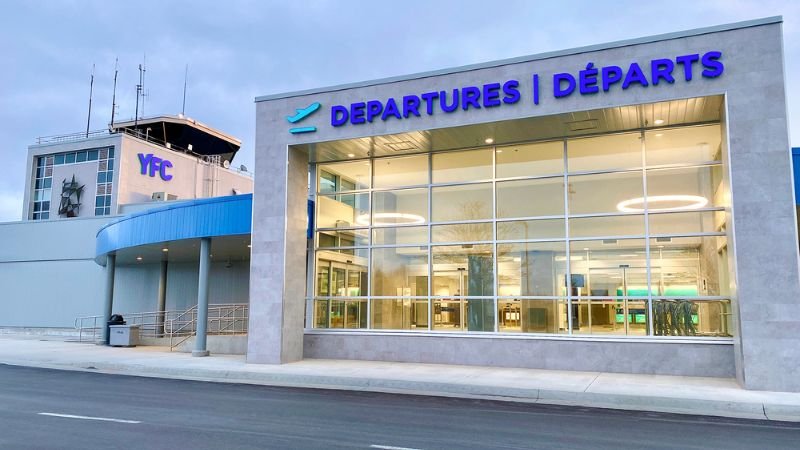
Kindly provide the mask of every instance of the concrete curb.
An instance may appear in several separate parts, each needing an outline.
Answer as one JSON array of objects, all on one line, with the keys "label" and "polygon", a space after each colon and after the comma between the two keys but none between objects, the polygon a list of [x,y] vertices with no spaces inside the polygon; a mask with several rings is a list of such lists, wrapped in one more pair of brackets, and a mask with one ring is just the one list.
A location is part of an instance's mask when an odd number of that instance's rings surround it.
[{"label": "concrete curb", "polygon": [[603,408],[611,409],[714,416],[775,421],[800,422],[800,405],[768,404],[757,402],[723,401],[698,398],[682,398],[557,390],[505,387],[469,384],[376,378],[279,373],[201,368],[179,368],[133,363],[112,363],[101,361],[76,361],[68,363],[52,363],[23,360],[6,360],[1,363],[20,366],[172,379],[285,387],[358,391],[462,398]]}]

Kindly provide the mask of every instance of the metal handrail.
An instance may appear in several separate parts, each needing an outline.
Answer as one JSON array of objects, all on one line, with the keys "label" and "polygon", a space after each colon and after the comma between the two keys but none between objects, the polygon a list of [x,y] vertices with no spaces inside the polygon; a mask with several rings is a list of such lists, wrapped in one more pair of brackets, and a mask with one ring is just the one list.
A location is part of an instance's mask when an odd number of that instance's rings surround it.
[{"label": "metal handrail", "polygon": [[[153,311],[129,313],[121,313],[124,319],[128,325],[140,325],[140,337],[162,338],[169,337],[171,350],[195,335],[197,319],[197,307],[193,306],[186,310]],[[209,307],[207,334],[212,335],[228,334],[226,335],[246,334],[248,330],[249,304],[217,304]],[[98,342],[102,336],[102,331],[105,326],[104,315],[95,315],[75,318],[74,325],[79,335],[79,341]]]}]

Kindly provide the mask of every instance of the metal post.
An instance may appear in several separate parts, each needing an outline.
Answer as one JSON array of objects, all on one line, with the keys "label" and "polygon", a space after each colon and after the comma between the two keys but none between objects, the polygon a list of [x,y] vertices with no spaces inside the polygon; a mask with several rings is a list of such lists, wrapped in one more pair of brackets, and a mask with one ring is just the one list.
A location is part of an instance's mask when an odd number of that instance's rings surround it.
[{"label": "metal post", "polygon": [[109,254],[106,258],[106,276],[104,298],[104,304],[103,321],[101,324],[102,330],[102,339],[104,344],[108,344],[109,338],[107,322],[109,321],[112,314],[113,302],[113,296],[115,276],[115,254]]},{"label": "metal post", "polygon": [[201,241],[199,261],[198,292],[197,312],[195,350],[192,352],[192,356],[208,356],[207,343],[208,300],[208,292],[210,261],[210,256],[211,238],[202,238]]},{"label": "metal post", "polygon": [[168,261],[165,259],[161,261],[158,294],[158,304],[157,309],[158,313],[157,320],[157,327],[156,334],[163,336],[165,333],[165,322],[166,300],[167,277],[168,267]]}]

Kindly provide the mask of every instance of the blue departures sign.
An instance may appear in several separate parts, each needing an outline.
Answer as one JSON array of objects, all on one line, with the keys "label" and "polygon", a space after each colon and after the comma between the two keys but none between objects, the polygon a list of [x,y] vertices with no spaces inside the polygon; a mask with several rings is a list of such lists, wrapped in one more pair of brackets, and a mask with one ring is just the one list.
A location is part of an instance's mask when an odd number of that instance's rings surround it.
[{"label": "blue departures sign", "polygon": [[148,175],[154,178],[157,172],[161,179],[165,181],[172,180],[173,176],[167,173],[167,169],[172,168],[173,164],[168,160],[157,157],[152,154],[147,154],[139,153],[138,156],[141,168],[140,173],[143,175]]},{"label": "blue departures sign", "polygon": [[[394,119],[407,119],[413,116],[432,115],[438,112],[447,113],[463,110],[499,107],[518,103],[521,99],[519,80],[508,80],[503,82],[488,83],[481,86],[468,86],[446,90],[407,95],[399,99],[389,98],[384,101],[375,99],[343,105],[332,105],[330,112],[330,122],[333,127],[363,124]],[[553,98],[558,99],[570,96],[577,91],[581,95],[593,95],[617,89],[626,90],[633,87],[654,87],[663,83],[672,84],[678,81],[691,82],[698,73],[705,78],[716,78],[723,74],[722,51],[710,51],[703,54],[688,54],[669,59],[654,59],[645,64],[634,62],[626,67],[612,65],[597,67],[591,62],[576,74],[568,72],[552,74]],[[538,106],[540,100],[540,74],[531,74],[532,102]],[[310,114],[304,112],[316,105],[315,111],[320,105],[316,103],[306,108],[297,110],[296,121],[291,117],[287,118],[292,123],[301,120]],[[316,131],[316,127],[307,127],[314,130],[290,129],[291,133]]]}]

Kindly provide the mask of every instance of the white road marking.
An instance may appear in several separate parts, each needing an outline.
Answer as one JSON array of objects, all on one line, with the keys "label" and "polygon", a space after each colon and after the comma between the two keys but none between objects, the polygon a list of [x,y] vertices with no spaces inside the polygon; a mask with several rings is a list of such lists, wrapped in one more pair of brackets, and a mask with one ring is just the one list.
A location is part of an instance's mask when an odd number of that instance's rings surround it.
[{"label": "white road marking", "polygon": [[386,450],[422,450],[420,449],[404,447],[391,446],[379,445],[374,444],[369,446],[372,448]]},{"label": "white road marking", "polygon": [[77,415],[63,414],[42,412],[37,414],[39,415],[66,418],[74,419],[91,420],[112,422],[119,423],[137,424],[141,423],[140,421],[120,419],[97,417],[94,417]]}]

